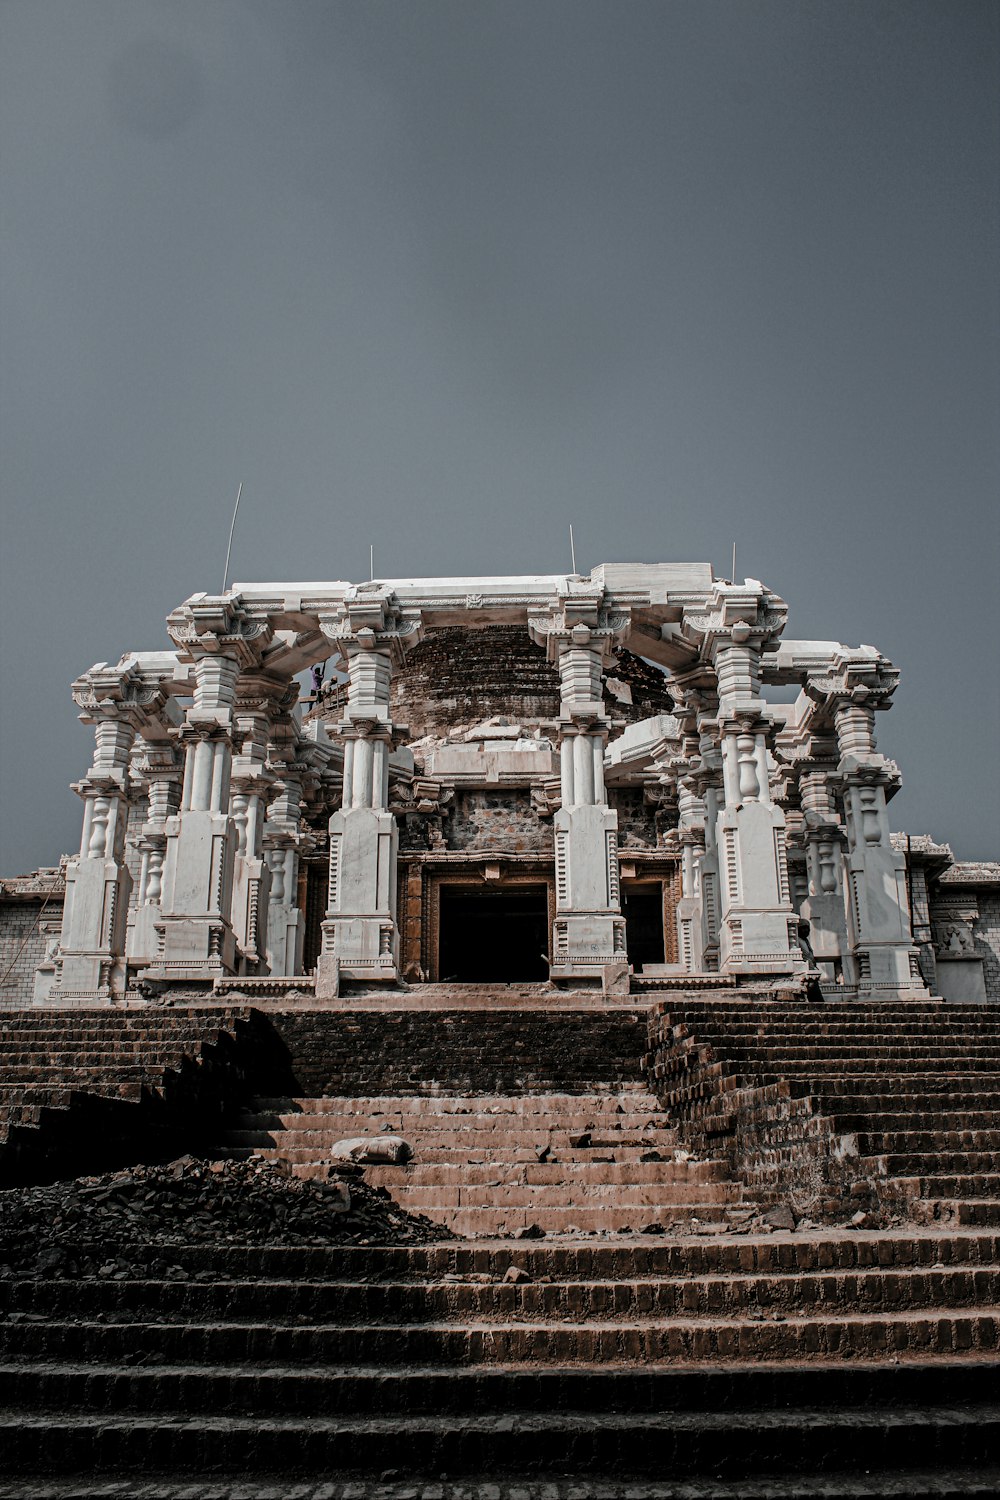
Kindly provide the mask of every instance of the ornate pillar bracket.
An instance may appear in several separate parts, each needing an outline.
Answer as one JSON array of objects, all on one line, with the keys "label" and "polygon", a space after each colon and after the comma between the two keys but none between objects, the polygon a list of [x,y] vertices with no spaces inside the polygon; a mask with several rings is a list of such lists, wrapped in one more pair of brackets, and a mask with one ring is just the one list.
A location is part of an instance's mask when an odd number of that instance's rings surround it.
[{"label": "ornate pillar bracket", "polygon": [[193,699],[175,736],[185,756],[180,809],[165,822],[167,841],[162,887],[157,953],[139,978],[144,983],[175,980],[206,982],[236,973],[241,961],[231,920],[234,872],[238,832],[230,807],[234,736],[240,733],[234,714],[239,674],[258,671],[273,634],[269,620],[248,613],[238,595],[197,596],[167,617],[168,630],[183,659],[194,664]]},{"label": "ornate pillar bracket", "polygon": [[73,788],[84,800],[84,815],[80,854],[68,862],[66,896],[55,980],[47,998],[57,1004],[110,1001],[123,995],[126,987],[125,945],[127,912],[132,883],[125,861],[125,838],[130,787],[128,772],[131,749],[137,730],[163,700],[158,690],[147,685],[134,667],[98,664],[73,684],[73,698],[82,711],[80,719],[95,728],[95,754],[86,776]]},{"label": "ornate pillar bracket", "polygon": [[722,972],[751,976],[802,974],[805,965],[797,941],[797,921],[792,908],[787,859],[785,815],[772,796],[772,763],[768,746],[774,730],[760,693],[761,654],[776,645],[788,614],[784,602],[753,579],[739,586],[716,584],[702,611],[684,614],[685,633],[699,640],[701,656],[716,674],[718,697],[718,741],[722,761],[724,805],[715,817],[721,915],[719,953]]},{"label": "ornate pillar bracket", "polygon": [[402,607],[394,593],[380,584],[350,588],[338,612],[320,616],[320,629],[337,646],[348,667],[348,693],[343,718],[334,731],[344,742],[342,806],[330,818],[330,878],[327,913],[323,926],[323,948],[317,968],[317,995],[335,997],[341,980],[397,983],[399,976],[399,934],[396,919],[396,881],[398,834],[395,817],[389,809],[389,756],[391,748],[407,735],[406,728],[392,723],[389,702],[391,673],[424,632],[419,610]]},{"label": "ornate pillar bracket", "polygon": [[599,982],[605,991],[628,989],[628,967],[624,919],[621,913],[617,814],[607,804],[604,780],[604,750],[611,724],[604,712],[602,670],[615,646],[623,640],[631,624],[628,612],[607,610],[602,588],[589,585],[560,595],[547,610],[529,614],[529,632],[559,669],[561,686],[560,739],[561,763],[561,805],[554,815],[556,904],[550,976],[555,980]]},{"label": "ornate pillar bracket", "polygon": [[805,690],[817,705],[817,721],[834,727],[839,751],[838,765],[828,774],[828,785],[842,799],[847,842],[846,926],[850,947],[852,978],[860,994],[871,998],[926,997],[927,991],[920,974],[918,949],[912,938],[906,883],[905,853],[893,849],[886,804],[901,784],[897,766],[875,750],[875,712],[888,709],[900,676],[897,669],[870,646],[856,649],[844,648],[823,673],[809,674]]}]

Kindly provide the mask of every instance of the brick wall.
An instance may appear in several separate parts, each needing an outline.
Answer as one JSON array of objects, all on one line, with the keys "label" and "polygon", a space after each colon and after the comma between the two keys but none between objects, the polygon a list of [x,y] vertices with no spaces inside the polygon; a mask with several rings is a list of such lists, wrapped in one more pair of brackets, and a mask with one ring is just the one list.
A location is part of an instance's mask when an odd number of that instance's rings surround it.
[{"label": "brick wall", "polygon": [[646,1011],[587,1012],[485,1011],[454,1012],[269,1012],[259,1023],[272,1034],[271,1052],[275,1069],[288,1068],[295,1092],[312,1096],[518,1092],[582,1092],[590,1083],[642,1082],[646,1032]]},{"label": "brick wall", "polygon": [[62,913],[62,894],[57,901],[51,900],[42,913],[43,897],[33,900],[0,900],[0,1007],[27,1005],[32,1001],[35,969],[41,961],[50,938],[49,933],[40,929],[39,920],[46,926],[60,924]]},{"label": "brick wall", "polygon": [[449,849],[471,852],[523,853],[550,852],[554,850],[553,827],[550,819],[542,819],[532,810],[529,792],[513,788],[501,790],[457,790],[452,811],[443,824]]},{"label": "brick wall", "polygon": [[[411,738],[444,733],[459,726],[470,726],[496,716],[517,724],[557,721],[560,710],[560,682],[557,668],[547,660],[545,652],[532,642],[525,626],[496,626],[475,628],[451,627],[432,631],[412,649],[391,683],[392,718],[409,726]],[[624,649],[616,652],[604,676],[606,709],[613,719],[630,722],[671,710],[672,704],[663,672]]]},{"label": "brick wall", "polygon": [[978,896],[979,918],[974,931],[976,949],[982,956],[987,995],[990,1000],[1000,1002],[1000,896],[981,891]]},{"label": "brick wall", "polygon": [[620,849],[635,848],[657,848],[657,833],[654,808],[645,801],[643,788],[609,788],[608,793],[608,805],[618,812],[619,844]]},{"label": "brick wall", "polygon": [[391,698],[393,718],[408,725],[412,739],[428,733],[440,733],[460,724],[470,725],[492,716],[504,716],[514,721],[558,718],[560,703],[559,675],[524,627],[494,626],[473,630],[456,627],[433,631],[408,654],[405,664],[393,677]]}]

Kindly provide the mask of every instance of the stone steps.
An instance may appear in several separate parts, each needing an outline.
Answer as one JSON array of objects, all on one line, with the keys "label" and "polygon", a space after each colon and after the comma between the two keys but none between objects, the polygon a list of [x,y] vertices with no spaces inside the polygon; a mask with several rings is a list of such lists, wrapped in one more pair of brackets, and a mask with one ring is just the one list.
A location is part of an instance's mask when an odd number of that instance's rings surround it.
[{"label": "stone steps", "polygon": [[918,1184],[916,1192],[931,1194],[912,1199],[909,1205],[910,1216],[917,1222],[936,1224],[941,1223],[965,1226],[1000,1226],[1000,1198],[976,1198],[971,1192],[959,1199],[933,1195],[935,1191],[933,1184]]},{"label": "stone steps", "polygon": [[871,1111],[846,1111],[841,1108],[837,1115],[839,1129],[873,1136],[905,1132],[924,1132],[931,1138],[939,1134],[979,1132],[1000,1132],[1000,1110],[937,1111],[933,1111],[934,1131],[928,1130],[926,1123],[928,1116],[926,1109]]},{"label": "stone steps", "polygon": [[[854,1183],[878,1201],[904,1210],[913,1199],[927,1200],[917,1214],[931,1222],[943,1215],[956,1222],[991,1223],[984,1202],[1000,1194],[1000,1112],[991,1106],[1000,1093],[1000,1017],[967,1007],[920,1004],[913,1008],[861,1003],[812,1010],[778,1001],[748,1014],[729,999],[714,1001],[677,995],[660,1006],[652,1024],[649,1061],[662,1105],[676,1112],[684,1137],[697,1149],[710,1142],[717,1153],[724,1144],[730,1165],[755,1192],[792,1195],[799,1203],[847,1207],[847,1193]],[[980,1205],[965,1216],[955,1205],[964,1196]]]},{"label": "stone steps", "polygon": [[[637,1154],[659,1148],[669,1158],[674,1148],[675,1134],[652,1130],[616,1133],[612,1130],[585,1132],[591,1136],[590,1148],[572,1148],[570,1139],[579,1133],[554,1126],[542,1126],[532,1131],[493,1129],[422,1131],[408,1129],[405,1121],[400,1133],[425,1161],[441,1152],[488,1151],[499,1161],[509,1154],[528,1152],[533,1156],[547,1146],[554,1153],[574,1151],[578,1160],[585,1161],[595,1153],[630,1149]],[[359,1120],[331,1130],[248,1131],[235,1130],[227,1134],[227,1142],[243,1145],[260,1144],[261,1138],[280,1141],[280,1147],[274,1149],[283,1159],[294,1160],[296,1152],[305,1153],[309,1159],[321,1154],[328,1160],[332,1145],[342,1138],[366,1137],[376,1141],[385,1131],[368,1132]]]},{"label": "stone steps", "polygon": [[[513,1263],[527,1272],[534,1281],[616,1280],[739,1274],[799,1275],[821,1270],[832,1273],[907,1269],[991,1268],[1000,1261],[1000,1229],[928,1229],[909,1227],[877,1232],[816,1228],[799,1232],[673,1240],[630,1237],[615,1242],[552,1240],[513,1243],[504,1238],[480,1241],[446,1240],[414,1245],[270,1245],[175,1243],[161,1249],[143,1247],[146,1261],[168,1259],[192,1278],[211,1273],[213,1278],[256,1282],[321,1281],[448,1281],[486,1276],[500,1282]],[[101,1241],[92,1253],[114,1258],[121,1248],[113,1241]]]},{"label": "stone steps", "polygon": [[152,1306],[162,1322],[267,1319],[274,1323],[330,1321],[419,1323],[444,1317],[527,1322],[540,1318],[580,1323],[594,1319],[626,1322],[637,1317],[695,1318],[751,1312],[842,1312],[845,1307],[896,1313],[946,1305],[951,1311],[1000,1304],[1000,1267],[995,1265],[864,1270],[656,1276],[513,1283],[471,1280],[425,1281],[271,1280],[265,1284],[227,1279],[211,1282],[146,1280],[0,1283],[1,1314],[32,1314],[49,1323],[63,1316],[124,1322]]},{"label": "stone steps", "polygon": [[651,1163],[633,1159],[628,1161],[587,1161],[584,1153],[576,1153],[571,1161],[561,1154],[558,1161],[540,1163],[532,1157],[523,1161],[437,1162],[425,1165],[417,1161],[398,1167],[366,1167],[364,1176],[371,1185],[385,1187],[393,1193],[401,1186],[418,1187],[448,1185],[506,1187],[515,1186],[542,1187],[577,1181],[595,1186],[687,1182],[694,1180],[710,1181],[719,1177],[725,1165],[715,1162],[681,1163],[662,1162]]},{"label": "stone steps", "polygon": [[[777,1014],[789,1031],[814,1022],[808,1010],[749,998],[712,1004],[672,990],[667,1007],[711,1017],[711,1037],[681,1038],[660,1077],[680,1080],[686,1115],[646,1092],[642,1009],[453,1009],[268,1013],[275,1046],[296,1083],[268,1079],[228,1143],[231,1152],[280,1154],[301,1174],[322,1175],[335,1138],[398,1129],[417,1149],[412,1164],[365,1169],[369,1180],[469,1238],[410,1245],[246,1245],[237,1222],[215,1243],[87,1246],[85,1264],[122,1263],[124,1275],[0,1283],[0,1474],[96,1487],[92,1475],[138,1498],[146,1482],[208,1497],[215,1476],[238,1475],[232,1496],[289,1495],[310,1484],[327,1499],[353,1475],[358,1500],[381,1494],[379,1475],[396,1470],[400,1497],[447,1500],[457,1477],[496,1500],[580,1500],[618,1482],[616,1497],[769,1495],[975,1493],[974,1470],[999,1470],[1000,1175],[989,1171],[993,1120],[966,1120],[956,1098],[988,1116],[991,1058],[976,1072],[949,1042],[935,1058],[905,1033],[911,1018],[927,1037],[962,1020],[952,1007],[825,1006],[823,1019],[881,1026],[880,1055],[846,1061],[836,1039],[808,1069],[762,1088],[751,1048],[736,1067],[715,1035],[722,1011],[743,1022]],[[855,1146],[888,1148],[848,1159],[851,1173],[891,1161],[955,1167],[883,1180],[925,1224],[887,1232],[820,1228],[759,1234],[724,1145],[687,1135],[696,1127],[735,1128],[726,1111],[753,1110],[765,1156],[808,1154],[814,1138],[856,1116]],[[570,1147],[569,1135],[589,1129],[593,1145]],[[508,1238],[536,1224],[543,1238]]]},{"label": "stone steps", "polygon": [[997,1407],[982,1405],[966,1408],[895,1409],[890,1416],[880,1412],[852,1412],[848,1421],[839,1413],[771,1411],[569,1414],[465,1415],[460,1422],[432,1415],[379,1417],[194,1417],[184,1422],[183,1443],[167,1424],[130,1415],[127,1420],[70,1413],[25,1414],[14,1422],[0,1420],[0,1472],[25,1464],[65,1471],[139,1472],[159,1463],[204,1473],[221,1467],[294,1475],[306,1463],[315,1470],[325,1455],[340,1455],[336,1471],[349,1473],[363,1455],[377,1453],[379,1465],[412,1474],[486,1472],[495,1476],[551,1469],[553,1451],[572,1472],[682,1477],[709,1473],[732,1478],[777,1467],[786,1472],[813,1472],[818,1451],[831,1466],[874,1464],[885,1449],[887,1432],[912,1465],[940,1465],[942,1452],[960,1450],[968,1463],[990,1458],[1000,1425]]},{"label": "stone steps", "polygon": [[[995,1358],[1000,1337],[1000,1307],[946,1308],[862,1313],[762,1316],[756,1322],[745,1315],[629,1320],[589,1320],[585,1323],[493,1319],[412,1323],[287,1325],[271,1322],[129,1322],[128,1345],[137,1360],[162,1358],[170,1363],[401,1365],[428,1364],[455,1366],[531,1363],[589,1365],[820,1359],[922,1358],[953,1354]],[[104,1322],[31,1322],[0,1328],[0,1361],[75,1359],[84,1346],[90,1360],[111,1364],[121,1357],[121,1325]]]},{"label": "stone steps", "polygon": [[[666,1119],[655,1098],[640,1088],[615,1090],[605,1081],[593,1093],[517,1095],[331,1097],[290,1101],[267,1100],[267,1109],[245,1115],[239,1127],[226,1135],[227,1148],[282,1161],[299,1177],[324,1178],[336,1140],[362,1136],[376,1138],[388,1129],[403,1136],[414,1152],[413,1162],[396,1168],[368,1167],[368,1181],[389,1188],[401,1206],[465,1235],[496,1235],[536,1227],[548,1233],[609,1232],[673,1226],[697,1219],[726,1223],[725,1208],[742,1204],[742,1195],[721,1162],[674,1160],[675,1133],[664,1128]],[[590,1145],[570,1139],[586,1130]]]},{"label": "stone steps", "polygon": [[[0,1030],[0,1183],[35,1180],[83,1170],[87,1154],[95,1169],[136,1159],[148,1150],[163,1155],[171,1110],[165,1102],[171,1096],[176,1103],[176,1138],[183,1139],[186,1121],[180,1100],[185,1095],[189,1119],[197,1116],[205,1059],[218,1056],[222,1038],[232,1047],[234,1027],[250,1013],[235,1009],[193,1008],[165,1018],[159,1013],[123,1013],[109,1007],[91,1012],[46,1010],[44,1018],[23,1012],[11,1013]],[[125,1115],[134,1110],[135,1120],[126,1126]]]},{"label": "stone steps", "polygon": [[449,1208],[495,1208],[562,1209],[615,1207],[629,1210],[653,1206],[683,1205],[696,1201],[699,1205],[732,1203],[732,1186],[725,1180],[710,1180],[705,1173],[692,1180],[690,1174],[678,1175],[669,1180],[650,1179],[626,1184],[598,1182],[589,1173],[546,1184],[469,1183],[465,1182],[418,1184],[400,1181],[393,1185],[392,1195],[406,1210],[418,1213],[443,1212]]},{"label": "stone steps", "polygon": [[973,1469],[949,1467],[946,1477],[928,1470],[899,1469],[890,1474],[852,1469],[791,1476],[767,1475],[728,1480],[720,1477],[667,1480],[644,1478],[640,1486],[611,1477],[589,1476],[583,1487],[577,1478],[548,1474],[542,1479],[528,1475],[464,1476],[457,1480],[402,1482],[397,1478],[332,1480],[277,1483],[274,1478],[217,1475],[207,1486],[190,1484],[190,1476],[178,1480],[162,1474],[137,1476],[125,1481],[38,1479],[8,1487],[0,1477],[0,1500],[157,1500],[814,1500],[875,1500],[931,1496],[938,1500],[962,1500],[965,1496],[992,1497],[1000,1490],[1000,1469],[979,1464]]}]

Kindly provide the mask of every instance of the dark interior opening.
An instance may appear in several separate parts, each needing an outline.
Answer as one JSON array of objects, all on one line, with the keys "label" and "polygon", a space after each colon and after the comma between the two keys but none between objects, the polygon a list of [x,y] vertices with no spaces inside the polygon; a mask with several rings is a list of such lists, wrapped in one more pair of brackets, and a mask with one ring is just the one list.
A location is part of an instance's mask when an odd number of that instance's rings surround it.
[{"label": "dark interior opening", "polygon": [[305,865],[306,881],[303,965],[303,972],[308,974],[315,970],[322,947],[322,923],[325,917],[328,902],[329,862],[309,863]]},{"label": "dark interior opening", "polygon": [[637,972],[646,964],[661,964],[665,962],[663,904],[662,886],[659,882],[634,884],[630,882],[622,885],[623,909],[626,921],[626,938],[628,958]]},{"label": "dark interior opening", "polygon": [[548,976],[548,918],[546,886],[520,886],[512,890],[487,890],[443,885],[440,892],[439,972],[442,981],[507,983],[545,980]]}]

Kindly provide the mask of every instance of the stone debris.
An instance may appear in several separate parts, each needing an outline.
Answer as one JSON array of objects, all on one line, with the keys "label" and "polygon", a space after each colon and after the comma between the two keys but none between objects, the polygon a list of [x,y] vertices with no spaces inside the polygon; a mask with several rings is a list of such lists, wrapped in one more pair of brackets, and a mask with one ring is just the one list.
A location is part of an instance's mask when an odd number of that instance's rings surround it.
[{"label": "stone debris", "polygon": [[112,1174],[0,1191],[0,1276],[73,1277],[123,1277],[128,1274],[129,1261],[107,1251],[118,1245],[126,1255],[139,1246],[163,1249],[162,1274],[183,1277],[188,1273],[169,1263],[169,1248],[232,1243],[241,1245],[358,1243],[405,1244],[450,1238],[447,1229],[399,1208],[386,1189],[370,1186],[349,1162],[333,1169],[327,1182],[303,1181],[259,1157],[241,1161],[210,1161],[187,1156],[165,1165],[135,1167]]},{"label": "stone debris", "polygon": [[331,1149],[331,1158],[336,1162],[347,1161],[363,1164],[399,1165],[409,1161],[413,1155],[412,1147],[400,1136],[392,1134],[380,1134],[374,1137],[357,1137],[341,1139],[334,1143]]}]

